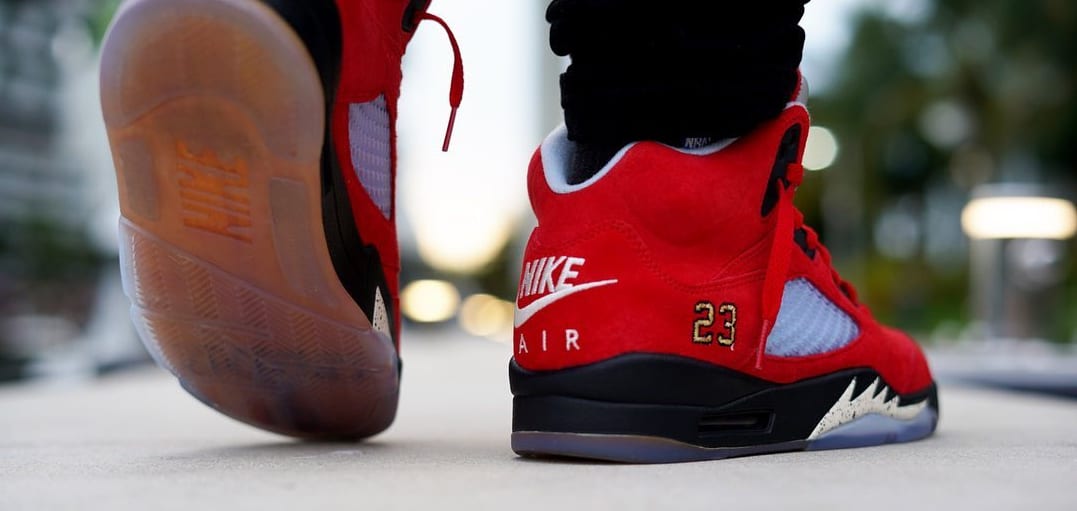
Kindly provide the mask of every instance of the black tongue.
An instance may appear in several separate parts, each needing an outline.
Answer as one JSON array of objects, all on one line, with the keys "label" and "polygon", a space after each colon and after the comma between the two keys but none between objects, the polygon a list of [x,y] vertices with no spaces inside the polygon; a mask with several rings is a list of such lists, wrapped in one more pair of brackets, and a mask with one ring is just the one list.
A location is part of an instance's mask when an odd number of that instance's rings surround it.
[{"label": "black tongue", "polygon": [[578,144],[574,153],[568,170],[567,181],[570,185],[580,184],[594,176],[623,146],[622,144]]},{"label": "black tongue", "polygon": [[[625,144],[585,144],[581,143],[576,146],[568,172],[567,181],[570,185],[580,184],[591,178],[601,170]],[[692,137],[681,139],[668,145],[685,149],[698,149],[714,143],[716,139],[709,137]]]}]

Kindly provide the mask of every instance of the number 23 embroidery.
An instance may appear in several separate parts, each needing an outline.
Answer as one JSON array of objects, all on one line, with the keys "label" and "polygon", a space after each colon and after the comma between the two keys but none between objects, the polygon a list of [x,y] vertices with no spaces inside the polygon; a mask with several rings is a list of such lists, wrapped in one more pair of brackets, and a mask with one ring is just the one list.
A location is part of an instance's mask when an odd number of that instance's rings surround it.
[{"label": "number 23 embroidery", "polygon": [[[725,302],[716,308],[712,302],[706,301],[700,301],[694,306],[694,311],[697,315],[693,324],[693,342],[700,344],[713,344],[716,340],[719,345],[732,347],[735,341],[736,333],[737,310],[735,304]],[[715,327],[716,318],[719,323]]]}]

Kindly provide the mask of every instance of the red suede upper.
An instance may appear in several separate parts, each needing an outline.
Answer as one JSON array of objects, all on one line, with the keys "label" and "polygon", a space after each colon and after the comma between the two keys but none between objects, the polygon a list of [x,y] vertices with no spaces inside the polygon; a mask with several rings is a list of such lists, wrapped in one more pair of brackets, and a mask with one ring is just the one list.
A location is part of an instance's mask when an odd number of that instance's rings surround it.
[{"label": "red suede upper", "polygon": [[[859,325],[860,336],[844,347],[825,354],[794,358],[767,356],[757,361],[762,319],[762,289],[776,221],[774,212],[761,217],[763,197],[782,136],[791,125],[801,124],[802,148],[810,125],[806,110],[798,104],[787,109],[779,118],[711,155],[690,155],[654,142],[635,143],[608,173],[589,186],[570,193],[554,193],[547,181],[540,152],[533,157],[528,178],[531,201],[539,222],[525,251],[524,264],[545,259],[556,267],[548,277],[575,286],[597,282],[605,284],[565,295],[525,318],[514,333],[515,361],[527,370],[551,370],[591,363],[629,352],[676,354],[713,363],[773,382],[788,383],[853,367],[872,367],[899,393],[917,392],[931,385],[931,376],[919,347],[905,334],[877,325],[867,309],[852,302],[840,289],[822,257],[809,258],[800,248],[793,249],[787,280],[804,276]],[[559,282],[533,284],[524,278],[517,304],[521,310],[551,294]],[[714,323],[698,332],[734,339],[732,345],[694,343],[697,321],[707,316],[706,303],[715,308]],[[577,258],[568,276],[562,274],[568,258]]]},{"label": "red suede upper", "polygon": [[[412,34],[404,32],[401,25],[408,0],[337,0],[342,25],[343,41],[341,76],[333,106],[331,120],[334,146],[348,191],[355,221],[363,241],[376,246],[382,261],[390,293],[395,317],[399,318],[399,278],[400,258],[395,221],[396,131],[397,106],[402,76],[401,61],[407,44]],[[349,135],[349,108],[351,104],[370,102],[384,94],[390,117],[391,162],[392,168],[393,213],[387,220],[377,206],[369,197],[353,171]],[[395,337],[399,339],[399,320]]]}]

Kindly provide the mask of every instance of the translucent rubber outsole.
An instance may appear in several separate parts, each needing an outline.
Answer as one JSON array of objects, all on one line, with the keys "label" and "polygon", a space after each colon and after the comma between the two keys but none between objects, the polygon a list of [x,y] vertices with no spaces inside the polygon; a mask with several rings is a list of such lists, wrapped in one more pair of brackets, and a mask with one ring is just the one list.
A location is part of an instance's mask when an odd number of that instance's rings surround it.
[{"label": "translucent rubber outsole", "polygon": [[132,317],[149,351],[196,397],[225,414],[264,429],[299,437],[350,438],[370,436],[387,428],[395,416],[398,388],[398,360],[390,338],[378,332],[340,283],[330,259],[322,223],[320,170],[326,108],[319,77],[302,42],[272,10],[256,0],[133,0],[123,5],[102,49],[102,104],[117,171],[121,205],[121,260],[125,289],[133,303]]},{"label": "translucent rubber outsole", "polygon": [[738,447],[708,448],[660,437],[631,435],[586,434],[562,432],[518,431],[512,434],[511,444],[514,451],[523,456],[532,457],[565,457],[627,463],[669,463],[714,460],[754,455],[807,450],[811,451],[863,447],[915,441],[928,437],[935,431],[939,414],[934,408],[925,408],[911,420],[900,420],[880,415],[867,415],[840,427],[816,439]]}]

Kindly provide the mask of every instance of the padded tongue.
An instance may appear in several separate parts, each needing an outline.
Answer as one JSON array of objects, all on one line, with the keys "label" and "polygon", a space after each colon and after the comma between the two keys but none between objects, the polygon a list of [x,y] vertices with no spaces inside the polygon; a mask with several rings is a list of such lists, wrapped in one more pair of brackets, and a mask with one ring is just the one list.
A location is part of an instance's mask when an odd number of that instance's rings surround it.
[{"label": "padded tongue", "polygon": [[809,85],[805,76],[801,72],[800,77],[800,81],[799,85],[794,93],[794,102],[807,106],[809,97]]}]

